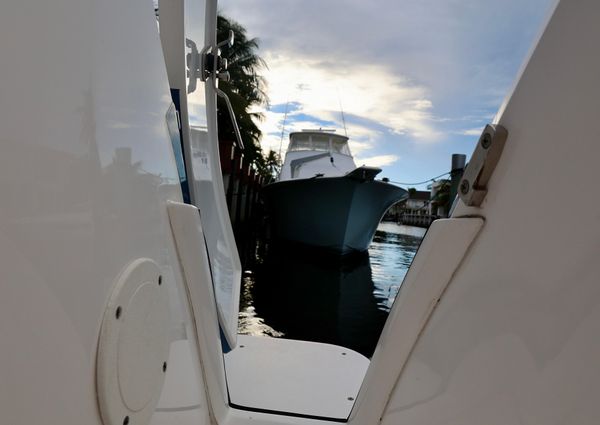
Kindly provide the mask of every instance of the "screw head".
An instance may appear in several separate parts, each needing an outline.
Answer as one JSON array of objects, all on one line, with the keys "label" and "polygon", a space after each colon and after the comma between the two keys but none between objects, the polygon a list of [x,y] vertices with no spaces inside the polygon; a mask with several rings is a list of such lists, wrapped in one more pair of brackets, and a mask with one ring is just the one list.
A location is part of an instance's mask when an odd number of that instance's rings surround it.
[{"label": "screw head", "polygon": [[481,144],[482,148],[487,149],[491,146],[492,140],[491,136],[489,133],[485,133],[487,134],[484,134],[482,140],[481,139]]},{"label": "screw head", "polygon": [[465,195],[469,192],[470,186],[468,180],[463,180],[460,184],[460,192],[464,195]]}]

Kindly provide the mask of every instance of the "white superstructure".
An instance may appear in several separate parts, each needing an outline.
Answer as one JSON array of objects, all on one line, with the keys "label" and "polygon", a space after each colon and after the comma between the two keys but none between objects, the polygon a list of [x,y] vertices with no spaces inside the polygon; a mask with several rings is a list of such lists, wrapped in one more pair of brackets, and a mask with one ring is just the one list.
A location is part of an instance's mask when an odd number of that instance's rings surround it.
[{"label": "white superstructure", "polygon": [[290,140],[283,165],[279,177],[279,181],[307,178],[311,178],[317,175],[328,177],[337,177],[342,176],[357,168],[348,145],[348,137],[336,134],[329,130],[302,130],[304,131],[290,133]]}]

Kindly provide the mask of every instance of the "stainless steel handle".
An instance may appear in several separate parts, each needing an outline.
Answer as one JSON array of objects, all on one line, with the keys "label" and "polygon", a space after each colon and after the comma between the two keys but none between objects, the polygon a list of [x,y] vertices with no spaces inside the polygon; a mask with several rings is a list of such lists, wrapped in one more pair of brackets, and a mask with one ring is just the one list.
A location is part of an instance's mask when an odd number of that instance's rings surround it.
[{"label": "stainless steel handle", "polygon": [[238,145],[240,149],[244,150],[244,146],[239,129],[232,106],[230,100],[227,95],[227,94],[222,91],[217,87],[215,82],[214,86],[215,90],[219,97],[223,98],[226,103],[231,120],[234,128],[234,132],[237,140]]}]

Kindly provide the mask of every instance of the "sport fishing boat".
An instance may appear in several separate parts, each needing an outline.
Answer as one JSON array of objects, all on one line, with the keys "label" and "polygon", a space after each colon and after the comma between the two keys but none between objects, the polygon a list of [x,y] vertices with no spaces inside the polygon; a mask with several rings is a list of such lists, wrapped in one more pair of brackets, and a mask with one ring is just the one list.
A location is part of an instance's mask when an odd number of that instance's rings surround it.
[{"label": "sport fishing boat", "polygon": [[[223,62],[215,59],[225,45],[215,40],[216,0],[160,0],[160,31],[151,2],[144,0],[64,0],[60,3],[26,0],[5,2],[0,15],[0,133],[0,422],[4,424],[119,425],[258,425],[529,424],[596,424],[600,394],[600,288],[597,270],[600,235],[600,197],[589,193],[597,179],[598,129],[593,125],[600,113],[600,55],[592,54],[600,41],[600,3],[596,0],[563,0],[555,7],[544,32],[496,117],[481,135],[461,182],[452,217],[432,223],[403,282],[371,360],[335,345],[236,335],[241,272],[226,208],[218,155],[216,104],[219,77],[226,78]],[[578,197],[578,208],[560,200],[561,194]]]},{"label": "sport fishing boat", "polygon": [[356,167],[348,145],[348,138],[327,130],[318,129],[291,133],[289,146],[278,180],[262,189],[267,208],[272,235],[278,240],[287,241],[320,248],[343,255],[349,253],[366,251],[381,219],[390,206],[408,196],[407,191],[388,182],[375,180],[381,169],[367,166]]}]

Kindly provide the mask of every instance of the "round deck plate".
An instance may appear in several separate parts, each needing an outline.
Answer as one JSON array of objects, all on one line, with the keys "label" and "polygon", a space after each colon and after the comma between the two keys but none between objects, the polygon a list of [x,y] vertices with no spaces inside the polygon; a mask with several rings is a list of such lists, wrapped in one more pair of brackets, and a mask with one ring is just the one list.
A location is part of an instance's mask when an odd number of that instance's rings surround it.
[{"label": "round deck plate", "polygon": [[158,265],[152,260],[143,258],[134,261],[123,271],[117,280],[110,295],[103,319],[98,346],[97,361],[97,389],[100,410],[104,425],[148,424],[161,392],[165,377],[169,350],[168,327],[169,318],[167,290],[163,282]]}]

